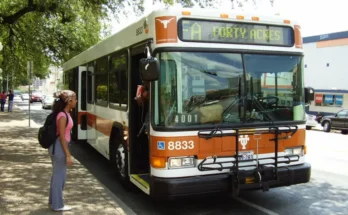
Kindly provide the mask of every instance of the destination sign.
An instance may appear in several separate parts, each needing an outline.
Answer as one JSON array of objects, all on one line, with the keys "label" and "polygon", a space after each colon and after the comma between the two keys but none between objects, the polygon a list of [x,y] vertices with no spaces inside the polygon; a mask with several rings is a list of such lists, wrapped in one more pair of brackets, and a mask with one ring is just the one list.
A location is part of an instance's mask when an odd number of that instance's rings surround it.
[{"label": "destination sign", "polygon": [[179,28],[178,34],[180,39],[183,41],[198,42],[206,42],[227,43],[242,44],[259,45],[282,46],[290,47],[294,45],[294,31],[291,27],[283,26],[278,26],[263,24],[245,23],[239,22],[217,21],[213,21],[190,19],[181,19],[178,24]]}]

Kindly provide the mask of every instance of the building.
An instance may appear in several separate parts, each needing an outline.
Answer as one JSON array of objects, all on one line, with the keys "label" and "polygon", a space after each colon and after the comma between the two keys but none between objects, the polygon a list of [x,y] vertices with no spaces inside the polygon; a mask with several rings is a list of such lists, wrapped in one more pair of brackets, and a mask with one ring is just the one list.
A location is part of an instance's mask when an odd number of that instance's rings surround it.
[{"label": "building", "polygon": [[61,90],[60,88],[62,85],[62,81],[63,73],[62,68],[59,68],[54,66],[50,66],[49,69],[50,73],[49,77],[46,78],[41,87],[41,92],[46,95],[52,95],[57,91]]},{"label": "building", "polygon": [[306,86],[312,86],[315,90],[315,101],[310,106],[308,112],[314,114],[320,112],[325,115],[335,113],[344,108],[348,108],[348,39],[348,31],[341,32],[305,37],[303,39],[305,56],[304,61],[305,73],[304,78]]}]

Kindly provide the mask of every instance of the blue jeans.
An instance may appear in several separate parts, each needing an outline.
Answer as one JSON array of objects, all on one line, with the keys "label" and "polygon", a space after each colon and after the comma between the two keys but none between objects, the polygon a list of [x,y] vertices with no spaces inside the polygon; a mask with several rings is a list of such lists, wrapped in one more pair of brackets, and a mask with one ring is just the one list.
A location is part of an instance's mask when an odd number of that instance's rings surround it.
[{"label": "blue jeans", "polygon": [[[51,205],[52,209],[58,209],[64,207],[63,194],[63,192],[66,180],[67,171],[66,156],[59,138],[58,137],[55,143],[56,144],[51,145],[48,150],[51,158],[53,170],[50,184],[49,199],[49,204]],[[55,145],[55,147],[54,156],[52,153],[53,149],[53,145]]]},{"label": "blue jeans", "polygon": [[8,112],[12,112],[13,106],[13,101],[9,101],[8,108]]}]

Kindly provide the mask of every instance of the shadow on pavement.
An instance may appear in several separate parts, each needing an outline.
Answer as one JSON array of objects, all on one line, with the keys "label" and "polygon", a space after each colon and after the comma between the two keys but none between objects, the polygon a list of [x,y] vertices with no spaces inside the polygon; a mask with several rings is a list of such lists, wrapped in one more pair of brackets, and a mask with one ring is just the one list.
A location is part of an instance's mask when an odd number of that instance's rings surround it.
[{"label": "shadow on pavement", "polygon": [[[0,182],[0,214],[60,214],[52,211],[48,206],[48,192],[50,179],[52,170],[51,162],[46,149],[41,148],[37,141],[37,135],[38,129],[26,127],[23,122],[26,118],[23,113],[17,112],[15,118],[9,114],[6,115],[1,112],[0,119]],[[65,203],[73,207],[72,212],[66,212],[63,214],[124,214],[122,209],[119,206],[107,193],[102,185],[78,162],[74,158],[74,165],[68,169],[68,174],[64,194]]]}]

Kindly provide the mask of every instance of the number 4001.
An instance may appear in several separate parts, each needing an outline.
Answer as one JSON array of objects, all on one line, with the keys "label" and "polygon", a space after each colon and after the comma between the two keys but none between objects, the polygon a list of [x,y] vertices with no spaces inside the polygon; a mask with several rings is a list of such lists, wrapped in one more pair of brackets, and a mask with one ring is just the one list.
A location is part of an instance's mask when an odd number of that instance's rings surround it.
[{"label": "number 4001", "polygon": [[175,123],[198,123],[199,121],[199,119],[198,114],[180,114],[175,116]]}]

